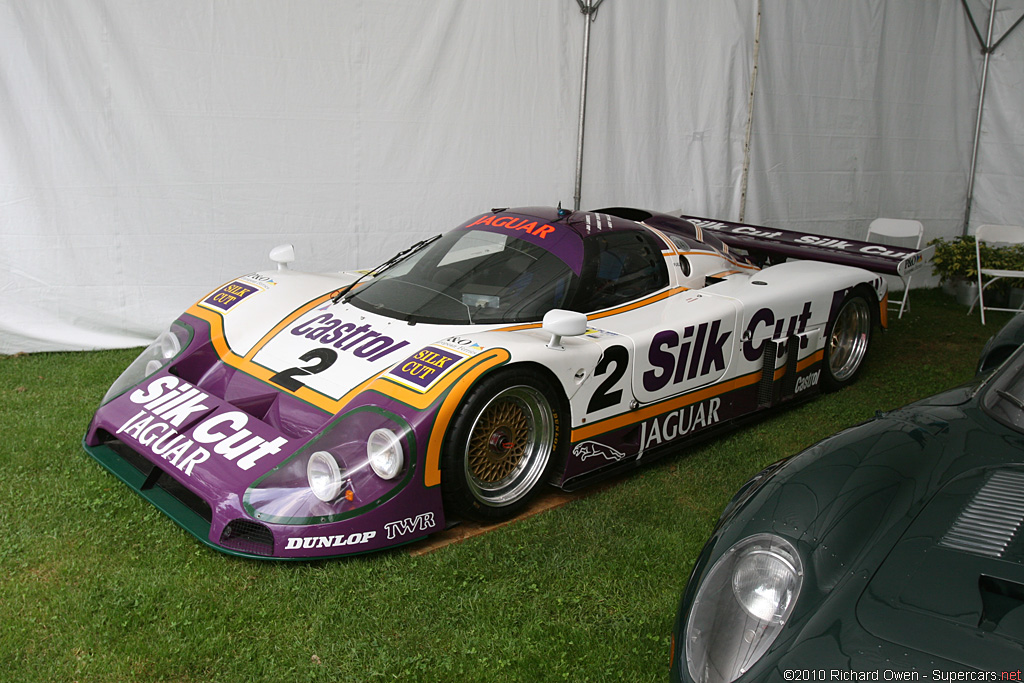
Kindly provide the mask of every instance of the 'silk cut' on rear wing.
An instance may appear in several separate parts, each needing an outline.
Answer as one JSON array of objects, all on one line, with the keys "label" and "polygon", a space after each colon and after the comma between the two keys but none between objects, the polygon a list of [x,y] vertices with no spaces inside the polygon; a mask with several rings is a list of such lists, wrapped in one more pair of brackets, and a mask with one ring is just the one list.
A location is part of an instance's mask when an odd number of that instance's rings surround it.
[{"label": "'silk cut' on rear wing", "polygon": [[813,260],[862,268],[877,273],[904,276],[914,272],[924,266],[934,253],[936,247],[930,246],[920,250],[876,243],[832,237],[809,233],[681,215],[682,219],[689,221],[702,230],[710,230],[729,246],[745,250],[750,253]]}]

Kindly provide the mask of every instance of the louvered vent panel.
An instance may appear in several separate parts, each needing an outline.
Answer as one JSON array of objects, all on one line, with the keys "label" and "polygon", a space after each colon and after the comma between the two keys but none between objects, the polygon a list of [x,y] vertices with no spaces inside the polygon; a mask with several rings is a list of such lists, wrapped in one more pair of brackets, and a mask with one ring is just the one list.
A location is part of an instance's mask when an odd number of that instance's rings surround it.
[{"label": "louvered vent panel", "polygon": [[940,546],[1000,559],[1024,521],[1024,473],[1000,471],[993,474],[964,509],[940,542]]}]

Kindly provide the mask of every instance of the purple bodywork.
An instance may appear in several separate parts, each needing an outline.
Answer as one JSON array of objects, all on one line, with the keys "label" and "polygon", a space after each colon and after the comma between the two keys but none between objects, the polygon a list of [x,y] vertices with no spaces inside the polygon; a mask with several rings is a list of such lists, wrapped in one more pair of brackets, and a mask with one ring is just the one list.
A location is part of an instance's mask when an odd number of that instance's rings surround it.
[{"label": "purple bodywork", "polygon": [[[196,334],[181,356],[182,362],[160,371],[99,408],[85,437],[85,448],[112,471],[206,543],[233,554],[264,557],[305,558],[367,552],[411,541],[443,528],[444,522],[439,486],[426,487],[421,473],[423,452],[432,426],[431,411],[418,411],[372,391],[362,392],[338,416],[370,407],[393,414],[408,424],[418,451],[406,476],[394,483],[369,475],[358,482],[349,510],[323,516],[331,521],[318,522],[309,514],[299,523],[266,522],[250,486],[284,468],[307,443],[315,442],[336,418],[217,360],[204,322],[186,314],[181,320],[194,326]],[[110,449],[126,455],[139,476],[111,458]],[[160,487],[171,495],[154,495]]]}]

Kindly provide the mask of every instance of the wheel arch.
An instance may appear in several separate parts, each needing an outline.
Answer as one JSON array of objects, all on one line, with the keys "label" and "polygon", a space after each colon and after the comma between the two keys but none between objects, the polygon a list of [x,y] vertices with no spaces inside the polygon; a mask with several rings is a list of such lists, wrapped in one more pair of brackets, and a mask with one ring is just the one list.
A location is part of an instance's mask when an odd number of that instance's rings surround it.
[{"label": "wheel arch", "polygon": [[[514,371],[518,369],[528,369],[541,375],[559,392],[555,399],[558,403],[557,408],[561,411],[562,429],[566,436],[559,445],[559,447],[553,455],[555,459],[551,471],[552,477],[561,475],[567,463],[568,447],[572,429],[572,406],[569,395],[565,389],[565,384],[550,368],[535,360],[530,359],[514,360],[490,369],[476,379],[459,400],[459,406],[465,403],[466,398],[480,382],[499,373]],[[444,435],[445,442],[453,436],[455,420],[451,420],[447,426]]]},{"label": "wheel arch", "polygon": [[[830,392],[838,390],[847,386],[857,379],[871,344],[871,338],[876,327],[881,327],[881,307],[885,301],[884,295],[879,304],[878,294],[867,283],[861,282],[846,288],[835,291],[832,307],[826,323],[824,369],[825,376],[822,380],[823,391]],[[836,347],[838,353],[843,354],[850,353],[856,356],[855,364],[850,372],[846,372],[847,363],[846,359],[841,360],[842,366],[838,369],[841,375],[835,375],[831,366],[833,331],[850,303],[859,298],[867,309],[864,333],[867,335],[863,344],[853,342],[851,337],[851,346],[862,347],[858,350],[844,350],[840,347]]]},{"label": "wheel arch", "polygon": [[877,292],[869,283],[863,282],[850,288],[849,293],[862,296],[870,303],[869,308],[871,315],[872,329],[878,329],[883,330],[887,327],[883,318],[882,311],[887,302],[886,296],[879,297]]},{"label": "wheel arch", "polygon": [[534,360],[523,360],[518,362],[512,362],[502,367],[510,369],[515,368],[529,368],[545,376],[555,387],[559,388],[560,392],[557,398],[563,403],[567,413],[572,410],[569,401],[569,397],[565,390],[564,384],[550,368]]},{"label": "wheel arch", "polygon": [[567,464],[571,441],[572,426],[573,422],[571,398],[565,390],[565,385],[550,368],[538,362],[531,360],[525,360],[518,363],[509,364],[510,366],[527,367],[538,372],[547,379],[559,392],[555,398],[558,402],[557,408],[561,411],[562,429],[564,436],[552,456],[553,460],[549,473],[550,480],[555,481],[560,480]]},{"label": "wheel arch", "polygon": [[867,282],[861,281],[834,291],[831,307],[825,320],[826,327],[832,325],[843,305],[851,295],[859,295],[869,304],[868,308],[871,316],[871,329],[886,329],[882,317],[882,307],[886,300],[884,296],[880,298],[877,291]]},{"label": "wheel arch", "polygon": [[[439,449],[438,476],[445,512],[486,522],[500,521],[511,518],[523,510],[542,485],[561,475],[567,459],[571,425],[568,415],[569,403],[555,374],[538,362],[520,361],[494,367],[481,374],[461,392],[450,422],[446,424]],[[502,436],[502,443],[483,446],[483,452],[468,450],[470,440],[478,438],[477,424],[485,416],[500,423],[482,427],[483,431],[494,429],[492,437]],[[514,463],[500,455],[502,447],[512,447],[514,443],[527,444]],[[498,406],[518,403],[525,413],[502,414],[509,409],[499,408],[496,419],[492,409],[493,399]],[[518,415],[530,416],[526,418],[541,431],[519,431],[523,424],[516,425]],[[507,416],[513,421],[501,425]],[[473,449],[479,449],[481,443],[477,440]],[[513,469],[502,473],[505,466]],[[490,479],[493,474],[502,478]]]}]

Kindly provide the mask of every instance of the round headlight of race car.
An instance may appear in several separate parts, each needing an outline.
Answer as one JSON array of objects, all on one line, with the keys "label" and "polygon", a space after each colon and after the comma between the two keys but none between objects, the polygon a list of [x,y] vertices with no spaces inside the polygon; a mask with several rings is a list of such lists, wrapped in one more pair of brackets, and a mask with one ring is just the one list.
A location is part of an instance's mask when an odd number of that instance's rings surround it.
[{"label": "round headlight of race car", "polygon": [[192,329],[180,322],[175,322],[149,345],[115,381],[108,390],[102,400],[101,405],[106,403],[161,369],[181,353],[182,349],[188,346],[193,335]]},{"label": "round headlight of race car", "polygon": [[310,455],[307,465],[306,470],[309,487],[315,496],[321,501],[328,502],[334,501],[340,496],[345,479],[340,467],[332,454],[325,451],[316,451]]},{"label": "round headlight of race car", "polygon": [[373,471],[383,479],[390,480],[396,477],[401,471],[404,464],[404,453],[400,439],[391,431],[385,428],[380,428],[373,431],[367,439],[367,457]]},{"label": "round headlight of race car", "polygon": [[778,636],[793,610],[803,582],[803,572],[800,557],[790,542],[778,536],[766,533],[749,537],[738,542],[717,560],[700,585],[690,610],[685,629],[687,667],[692,678],[699,683],[730,683],[743,674],[760,659]]},{"label": "round headlight of race car", "polygon": [[245,492],[243,504],[249,514],[265,523],[316,525],[348,519],[393,498],[414,479],[417,451],[413,427],[402,417],[373,405],[360,405],[341,413],[317,436],[252,484]]}]

